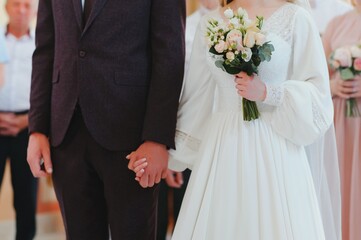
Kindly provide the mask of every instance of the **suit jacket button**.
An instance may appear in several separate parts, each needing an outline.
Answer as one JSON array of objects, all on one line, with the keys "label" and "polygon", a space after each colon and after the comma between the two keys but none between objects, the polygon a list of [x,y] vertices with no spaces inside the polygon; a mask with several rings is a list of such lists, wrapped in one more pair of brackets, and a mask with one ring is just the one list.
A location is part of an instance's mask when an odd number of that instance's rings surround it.
[{"label": "suit jacket button", "polygon": [[82,50],[80,52],[79,50],[79,55],[82,59],[83,58],[86,56],[86,52]]}]

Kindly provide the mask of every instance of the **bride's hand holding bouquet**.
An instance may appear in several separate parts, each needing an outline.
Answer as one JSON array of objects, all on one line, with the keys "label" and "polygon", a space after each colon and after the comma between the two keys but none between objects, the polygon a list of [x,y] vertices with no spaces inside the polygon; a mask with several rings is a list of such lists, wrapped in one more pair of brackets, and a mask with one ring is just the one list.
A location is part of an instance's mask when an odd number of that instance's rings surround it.
[{"label": "bride's hand holding bouquet", "polygon": [[[247,13],[244,9],[240,8],[235,12],[228,8],[224,13],[226,20],[222,19],[210,19],[208,22],[206,37],[207,36],[209,51],[214,57],[216,66],[228,73],[236,76],[237,89],[242,97],[243,109],[243,117],[245,121],[255,120],[260,116],[255,101],[264,100],[266,92],[265,87],[256,75],[260,64],[264,61],[270,61],[272,53],[274,49],[273,45],[266,41],[266,35],[261,31],[263,23],[263,17],[257,16],[255,21],[250,20]],[[250,91],[251,88],[256,91]]]}]

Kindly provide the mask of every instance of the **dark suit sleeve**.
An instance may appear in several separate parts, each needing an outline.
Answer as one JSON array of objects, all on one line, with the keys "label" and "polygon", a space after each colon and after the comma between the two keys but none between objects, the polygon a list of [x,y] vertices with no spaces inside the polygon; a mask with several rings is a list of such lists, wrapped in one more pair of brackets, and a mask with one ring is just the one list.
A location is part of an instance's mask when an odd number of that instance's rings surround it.
[{"label": "dark suit sleeve", "polygon": [[171,148],[175,148],[174,140],[178,103],[182,84],[184,68],[184,52],[185,46],[184,39],[185,17],[185,0],[153,0],[151,14],[151,29],[150,36],[151,40],[152,62],[152,72],[145,120],[143,134],[143,139],[153,141],[164,144]]},{"label": "dark suit sleeve", "polygon": [[52,12],[52,0],[40,0],[39,3],[36,33],[36,49],[33,55],[33,65],[31,87],[29,121],[29,132],[39,132],[48,135],[49,133],[50,117],[50,103],[51,99],[52,77],[54,58],[54,24]]}]

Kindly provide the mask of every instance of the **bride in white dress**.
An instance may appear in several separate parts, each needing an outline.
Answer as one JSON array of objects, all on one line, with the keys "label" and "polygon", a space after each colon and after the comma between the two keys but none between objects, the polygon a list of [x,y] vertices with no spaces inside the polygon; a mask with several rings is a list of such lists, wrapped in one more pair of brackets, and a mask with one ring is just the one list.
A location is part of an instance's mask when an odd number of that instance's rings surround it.
[{"label": "bride in white dress", "polygon": [[[174,170],[182,170],[187,167],[193,170],[172,240],[324,240],[339,239],[338,213],[332,212],[323,213],[329,220],[323,221],[318,200],[319,192],[325,193],[325,189],[320,190],[315,184],[323,181],[314,176],[313,180],[304,146],[314,143],[317,139],[322,146],[322,137],[331,126],[333,118],[333,110],[328,81],[327,66],[317,28],[306,9],[292,1],[270,0],[234,0],[228,5],[205,16],[201,21],[194,43],[189,72],[186,78],[179,108],[176,138],[176,150],[171,150],[169,167]],[[258,76],[248,81],[261,88],[245,88],[249,96],[265,95],[265,99],[255,97],[260,113],[260,118],[249,122],[243,121],[242,108],[242,99],[236,88],[235,78],[216,67],[214,61],[209,53],[205,37],[207,21],[211,18],[224,18],[223,11],[229,7],[235,11],[239,6],[245,8],[252,19],[258,14],[265,17],[263,30],[275,48],[270,62],[265,62],[260,65]],[[326,223],[330,237],[325,237],[324,223]],[[333,199],[323,200],[327,206],[333,204]],[[334,195],[335,200],[336,210],[339,196]],[[337,189],[337,171],[334,177]],[[323,169],[318,175],[324,175]]]}]

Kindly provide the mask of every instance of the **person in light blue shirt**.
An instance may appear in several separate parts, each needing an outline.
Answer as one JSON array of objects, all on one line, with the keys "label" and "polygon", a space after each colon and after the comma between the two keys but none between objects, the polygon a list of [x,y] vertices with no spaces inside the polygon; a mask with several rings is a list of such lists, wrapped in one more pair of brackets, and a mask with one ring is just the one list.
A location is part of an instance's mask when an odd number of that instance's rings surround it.
[{"label": "person in light blue shirt", "polygon": [[3,36],[0,36],[0,88],[3,84],[4,78],[4,68],[3,64],[8,60],[7,57],[5,46],[5,41]]},{"label": "person in light blue shirt", "polygon": [[0,35],[0,63],[2,64],[8,60],[7,57],[5,46],[5,41],[4,36]]}]

